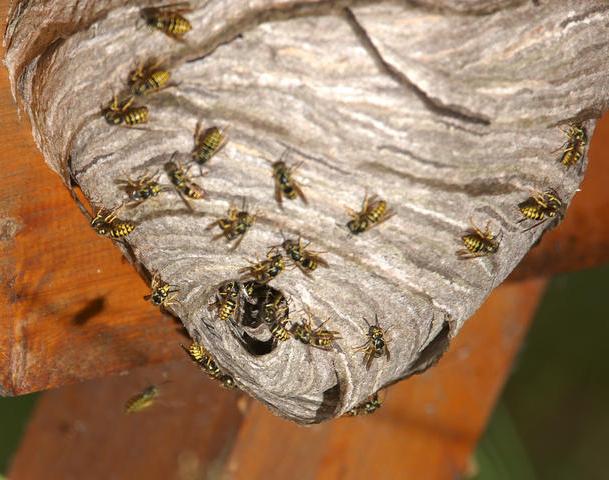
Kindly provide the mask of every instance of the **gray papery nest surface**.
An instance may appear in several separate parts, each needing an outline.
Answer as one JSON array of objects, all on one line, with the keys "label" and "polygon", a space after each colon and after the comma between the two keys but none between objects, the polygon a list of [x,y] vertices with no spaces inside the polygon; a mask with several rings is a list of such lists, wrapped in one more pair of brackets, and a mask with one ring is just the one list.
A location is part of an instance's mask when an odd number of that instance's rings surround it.
[{"label": "gray papery nest surface", "polygon": [[[69,184],[71,175],[93,207],[114,208],[126,199],[115,180],[160,170],[162,183],[168,183],[162,166],[176,150],[183,162],[190,158],[196,124],[228,128],[229,142],[205,167],[209,175],[198,179],[208,194],[189,211],[174,192],[121,213],[138,225],[125,244],[117,243],[143,271],[158,272],[163,280],[179,287],[179,302],[170,308],[196,340],[204,344],[240,387],[285,417],[301,423],[318,422],[341,415],[379,389],[430,366],[493,289],[511,272],[551,221],[524,233],[517,205],[535,191],[553,187],[567,204],[581,183],[586,159],[570,170],[561,165],[559,149],[567,139],[559,127],[581,121],[591,137],[595,121],[608,105],[607,3],[603,1],[509,1],[489,0],[361,1],[213,0],[190,3],[192,28],[182,43],[144,25],[137,7],[126,1],[60,1],[18,2],[10,16],[5,41],[13,91],[32,121],[34,136],[48,163]],[[302,236],[331,265],[305,277],[298,269],[287,270],[269,283],[290,299],[290,320],[297,322],[308,308],[317,323],[329,318],[327,327],[342,334],[332,351],[316,350],[291,338],[262,355],[244,348],[230,322],[222,322],[208,305],[221,283],[239,277],[238,270],[283,240],[280,232],[292,237]],[[144,130],[108,125],[99,111],[124,87],[131,69],[154,56],[170,66],[173,86],[139,101],[150,108],[150,121]],[[205,228],[245,198],[259,219],[235,252]],[[303,162],[296,175],[310,203],[285,200],[283,210],[274,202],[271,164],[289,148],[289,164]],[[360,235],[349,235],[345,208],[359,209],[365,193],[379,195],[396,213],[390,220]],[[457,259],[461,236],[471,220],[502,235],[497,254],[466,260]],[[392,356],[376,358],[367,371],[361,353],[352,350],[366,340],[367,325],[377,314]]]}]

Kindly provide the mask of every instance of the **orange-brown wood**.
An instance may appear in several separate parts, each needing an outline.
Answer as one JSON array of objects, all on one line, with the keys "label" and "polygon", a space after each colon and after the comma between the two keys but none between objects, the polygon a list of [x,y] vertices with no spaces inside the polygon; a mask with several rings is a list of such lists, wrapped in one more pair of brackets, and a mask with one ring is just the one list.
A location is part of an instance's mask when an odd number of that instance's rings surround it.
[{"label": "orange-brown wood", "polygon": [[16,395],[120,371],[133,366],[162,361],[180,355],[178,325],[172,317],[165,316],[142,298],[148,291],[148,287],[109,240],[96,236],[78,209],[58,176],[49,170],[34,144],[29,123],[24,119],[19,120],[15,106],[10,95],[6,71],[2,69],[0,76],[0,143],[3,147],[0,167],[0,287],[0,395]]},{"label": "orange-brown wood", "polygon": [[[10,94],[6,71],[0,67],[0,142],[3,147],[0,159],[0,298],[0,395],[16,395],[110,374],[141,365],[168,360],[180,355],[178,325],[141,299],[149,289],[110,241],[94,234],[57,175],[50,171],[34,144],[28,119],[18,117],[16,107]],[[604,187],[609,174],[609,117],[605,117],[592,141],[590,171],[563,225],[546,236],[539,247],[535,248],[510,278],[515,279],[596,265],[609,260],[609,190]],[[5,19],[9,2],[0,0],[0,16]]]},{"label": "orange-brown wood", "polygon": [[[243,418],[237,406],[240,393],[223,389],[209,379],[184,356],[183,360],[136,370],[129,375],[117,376],[67,387],[46,393],[37,406],[10,469],[9,477],[15,480],[38,479],[145,479],[149,480],[162,479],[192,480],[212,477],[214,472],[221,470]],[[123,411],[126,401],[152,383],[160,389],[158,400],[149,409],[126,415]]]},{"label": "orange-brown wood", "polygon": [[255,405],[244,422],[227,467],[231,479],[280,479],[284,478],[315,479],[427,478],[436,480],[460,478],[467,467],[468,461],[509,372],[514,358],[544,290],[545,280],[530,280],[525,282],[508,284],[498,288],[475,316],[470,319],[438,365],[424,374],[393,386],[388,390],[384,406],[372,416],[340,419],[330,424],[308,427],[296,426],[273,416],[263,406]]}]

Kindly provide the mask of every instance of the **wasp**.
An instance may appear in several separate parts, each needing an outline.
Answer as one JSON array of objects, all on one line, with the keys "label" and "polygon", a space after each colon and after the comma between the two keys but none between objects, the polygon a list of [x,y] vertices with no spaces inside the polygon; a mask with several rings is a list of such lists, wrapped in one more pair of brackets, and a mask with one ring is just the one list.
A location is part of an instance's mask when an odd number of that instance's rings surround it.
[{"label": "wasp", "polygon": [[230,281],[220,287],[217,293],[213,304],[217,307],[219,317],[222,321],[226,321],[230,319],[235,320],[235,314],[239,309],[241,297],[245,298],[248,303],[254,303],[250,296],[253,294],[253,285],[249,282],[242,285],[235,281]]},{"label": "wasp", "polygon": [[380,398],[377,392],[372,395],[364,402],[345,413],[346,416],[351,416],[366,415],[371,414],[375,412],[381,407],[383,402]]},{"label": "wasp", "polygon": [[236,240],[230,250],[232,251],[237,249],[247,232],[253,225],[256,219],[256,215],[248,212],[244,201],[241,210],[234,206],[230,206],[227,215],[227,217],[219,219],[206,227],[208,229],[218,226],[223,232],[212,238],[213,241],[217,240],[223,237],[229,242]]},{"label": "wasp", "polygon": [[528,219],[538,222],[522,231],[525,232],[534,228],[540,225],[551,218],[559,221],[564,215],[564,206],[560,198],[554,189],[550,189],[543,192],[537,192],[524,201],[517,205],[523,217],[518,223],[520,223]]},{"label": "wasp", "polygon": [[128,82],[131,93],[136,96],[145,95],[157,92],[165,87],[168,83],[171,77],[171,73],[160,66],[162,61],[158,61],[152,61],[145,64],[141,64],[129,74]]},{"label": "wasp", "polygon": [[140,14],[148,26],[158,29],[167,35],[175,39],[179,40],[192,29],[192,25],[182,14],[192,11],[188,2],[181,2],[162,6],[142,8]]},{"label": "wasp", "polygon": [[374,358],[378,358],[385,355],[388,361],[390,358],[390,354],[385,337],[386,332],[378,325],[378,317],[375,313],[375,324],[372,325],[364,318],[369,328],[366,335],[368,339],[365,343],[360,346],[354,348],[354,351],[359,352],[364,352],[364,363],[368,371]]},{"label": "wasp", "polygon": [[160,391],[158,387],[154,385],[151,385],[138,394],[129,399],[125,404],[124,412],[128,414],[140,412],[152,406],[159,395]]},{"label": "wasp", "polygon": [[457,250],[457,256],[461,259],[466,259],[478,257],[496,253],[499,247],[500,241],[497,236],[490,231],[490,221],[486,226],[484,232],[477,227],[476,227],[470,219],[472,227],[466,234],[461,236],[461,239],[466,249]]},{"label": "wasp", "polygon": [[206,163],[226,145],[227,138],[224,132],[214,125],[201,133],[201,124],[198,122],[195,134],[195,146],[192,155],[193,159],[200,165],[204,165]]},{"label": "wasp", "polygon": [[329,266],[327,262],[319,256],[318,252],[307,251],[308,243],[303,247],[300,236],[297,241],[289,239],[285,239],[281,245],[290,259],[304,274],[309,275],[319,266],[327,268]]},{"label": "wasp", "polygon": [[267,253],[267,257],[266,259],[256,263],[252,263],[249,267],[242,268],[239,271],[244,279],[248,278],[252,278],[262,283],[266,283],[280,274],[285,268],[285,262],[283,256],[275,251],[273,248]]},{"label": "wasp", "polygon": [[308,318],[303,320],[300,324],[293,325],[291,332],[296,339],[307,345],[324,350],[331,350],[332,347],[335,340],[341,338],[339,332],[324,329],[323,326],[326,324],[328,320],[325,321],[313,329],[311,315],[309,311],[307,313]]},{"label": "wasp", "polygon": [[117,217],[118,212],[122,207],[122,205],[106,214],[104,208],[100,209],[92,220],[91,225],[96,232],[100,235],[116,239],[124,237],[131,233],[135,229],[136,225],[132,222],[128,220],[122,220]]},{"label": "wasp", "polygon": [[293,200],[299,197],[307,205],[308,201],[297,181],[293,177],[293,173],[298,169],[301,164],[292,167],[288,167],[284,160],[285,157],[289,151],[286,150],[280,159],[272,164],[273,174],[275,186],[275,198],[280,207],[282,206],[283,197]]},{"label": "wasp", "polygon": [[291,333],[288,328],[289,316],[289,308],[288,303],[284,295],[280,292],[270,288],[266,293],[262,306],[259,313],[259,320],[267,324],[274,339],[278,341],[286,341],[291,337]]},{"label": "wasp", "polygon": [[167,191],[167,187],[159,184],[156,180],[158,173],[151,174],[147,174],[135,180],[128,179],[124,180],[118,180],[117,184],[121,184],[130,201],[131,205],[136,206],[151,198],[156,197],[163,191]]},{"label": "wasp", "polygon": [[347,227],[352,234],[360,234],[388,220],[394,215],[394,211],[389,208],[386,201],[378,198],[376,195],[370,197],[366,194],[362,204],[361,210],[357,212],[351,209],[347,209],[348,214],[353,218],[347,223]]},{"label": "wasp", "polygon": [[116,94],[113,99],[103,111],[104,119],[111,125],[119,125],[124,122],[127,126],[132,127],[136,125],[148,123],[149,112],[147,106],[132,106],[134,102],[134,97],[132,96],[120,102]]},{"label": "wasp", "polygon": [[587,145],[587,134],[584,128],[581,124],[573,124],[564,132],[567,136],[567,141],[561,146],[562,152],[560,162],[568,169],[572,166],[576,165],[584,155],[585,146]]},{"label": "wasp", "polygon": [[193,343],[187,348],[182,345],[182,348],[186,351],[193,361],[199,365],[211,378],[218,380],[222,383],[225,388],[231,389],[236,387],[234,380],[230,375],[223,373],[217,363],[203,345],[197,343]]},{"label": "wasp", "polygon": [[[187,199],[199,200],[205,197],[205,191],[199,185],[192,181],[188,174],[189,170],[184,168],[178,161],[171,160],[165,164],[165,169],[171,182],[182,199],[189,209],[193,209],[190,203]],[[176,154],[174,153],[172,160]]]},{"label": "wasp", "polygon": [[145,300],[150,300],[153,305],[158,306],[167,307],[175,303],[176,295],[179,291],[175,285],[168,284],[162,281],[159,274],[155,273],[152,279],[151,286],[152,293],[144,297]]}]

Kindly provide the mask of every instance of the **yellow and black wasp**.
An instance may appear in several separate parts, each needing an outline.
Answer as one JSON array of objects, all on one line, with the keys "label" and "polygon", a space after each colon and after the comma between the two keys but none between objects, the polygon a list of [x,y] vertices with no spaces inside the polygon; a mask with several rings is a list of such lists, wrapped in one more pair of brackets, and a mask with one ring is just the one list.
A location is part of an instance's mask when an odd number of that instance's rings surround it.
[{"label": "yellow and black wasp", "polygon": [[239,270],[242,275],[242,279],[252,278],[261,283],[266,283],[279,275],[285,268],[285,262],[283,256],[272,248],[267,252],[266,259],[256,263],[251,263],[250,267],[245,267]]},{"label": "yellow and black wasp", "polygon": [[390,354],[385,336],[386,332],[379,326],[378,317],[375,313],[375,324],[371,325],[365,317],[364,320],[368,326],[368,332],[366,333],[367,341],[360,346],[354,348],[354,352],[364,352],[364,363],[368,371],[374,358],[378,358],[385,355],[386,359],[390,360]]},{"label": "yellow and black wasp", "polygon": [[187,348],[182,345],[182,347],[188,354],[193,361],[198,365],[212,378],[221,382],[225,388],[230,389],[237,387],[232,376],[221,371],[221,370],[209,351],[202,345],[198,343],[193,343]]},{"label": "yellow and black wasp", "polygon": [[167,307],[176,303],[177,293],[180,291],[175,287],[177,286],[166,283],[160,279],[160,276],[157,271],[153,276],[151,283],[151,294],[144,296],[144,299],[151,302],[155,306]]},{"label": "yellow and black wasp", "polygon": [[148,26],[159,30],[171,37],[177,40],[182,40],[182,37],[192,29],[192,25],[182,14],[192,11],[188,2],[177,3],[153,7],[148,7],[140,9],[140,14]]},{"label": "yellow and black wasp", "polygon": [[259,320],[267,324],[274,339],[278,341],[286,341],[291,337],[291,333],[288,327],[289,321],[289,310],[288,301],[282,293],[273,289],[267,289],[259,314]]},{"label": "yellow and black wasp", "polygon": [[386,201],[378,198],[375,194],[370,199],[366,193],[361,210],[357,212],[351,209],[347,209],[348,214],[353,218],[347,223],[347,227],[352,234],[360,234],[386,221],[392,217],[395,213],[388,206]]},{"label": "yellow and black wasp", "polygon": [[366,415],[371,414],[377,411],[382,405],[383,401],[377,392],[372,395],[364,402],[358,405],[345,413],[345,416],[353,416]]},{"label": "yellow and black wasp", "polygon": [[171,182],[174,186],[181,198],[190,210],[194,210],[188,199],[194,200],[198,200],[205,197],[205,191],[191,179],[188,173],[190,169],[184,168],[179,162],[174,160],[176,153],[174,153],[171,160],[165,164],[165,170]]},{"label": "yellow and black wasp", "polygon": [[526,220],[533,220],[537,222],[529,227],[523,230],[523,232],[533,229],[547,221],[548,219],[552,219],[557,222],[561,220],[564,215],[564,205],[557,192],[553,189],[549,189],[543,192],[536,192],[524,201],[518,204],[519,209],[523,218],[518,221],[518,224]]},{"label": "yellow and black wasp", "polygon": [[158,175],[158,171],[152,174],[146,174],[135,180],[130,179],[122,180],[118,180],[117,183],[122,186],[130,201],[127,205],[136,206],[151,198],[157,197],[160,193],[169,190],[167,186],[159,184],[156,179]]},{"label": "yellow and black wasp", "polygon": [[136,227],[135,223],[128,220],[123,220],[118,218],[117,215],[123,205],[122,205],[107,213],[103,208],[99,210],[91,222],[92,228],[100,235],[116,239],[124,237],[131,233]]},{"label": "yellow and black wasp", "polygon": [[342,338],[338,332],[325,329],[323,327],[327,322],[328,320],[324,321],[318,326],[313,328],[311,313],[307,311],[307,318],[303,319],[301,323],[296,323],[292,326],[291,331],[292,335],[298,340],[307,345],[324,350],[331,350],[335,340]]},{"label": "yellow and black wasp", "polygon": [[254,224],[257,216],[248,212],[244,201],[241,209],[233,206],[230,206],[226,217],[217,220],[206,227],[208,229],[218,226],[223,232],[213,237],[212,242],[224,237],[227,242],[236,241],[230,249],[232,251],[237,249],[247,232]]},{"label": "yellow and black wasp", "polygon": [[201,133],[201,124],[198,122],[194,137],[195,145],[192,155],[193,159],[201,166],[206,163],[225,146],[228,139],[224,131],[215,126],[208,128]]},{"label": "yellow and black wasp", "polygon": [[118,97],[115,95],[112,100],[103,111],[104,119],[111,125],[119,125],[123,123],[129,127],[133,127],[137,125],[148,123],[149,113],[147,106],[133,106],[135,97],[132,96],[119,101]]},{"label": "yellow and black wasp", "polygon": [[253,286],[249,281],[244,284],[234,281],[228,281],[219,288],[214,301],[213,304],[217,309],[219,318],[223,321],[231,320],[236,321],[235,315],[239,312],[241,299],[243,298],[249,303],[254,303],[251,297],[253,293]]},{"label": "yellow and black wasp", "polygon": [[474,258],[496,253],[498,250],[500,242],[500,237],[492,233],[490,229],[490,223],[489,221],[483,231],[476,227],[470,219],[471,228],[468,232],[461,236],[461,239],[465,248],[457,251],[457,256],[461,259],[465,259]]},{"label": "yellow and black wasp", "polygon": [[295,166],[288,167],[284,160],[289,150],[286,150],[280,159],[272,164],[273,174],[275,186],[275,198],[280,207],[282,206],[283,197],[293,200],[299,197],[307,205],[308,201],[298,183],[293,177],[294,172],[300,167],[301,163]]},{"label": "yellow and black wasp", "polygon": [[327,262],[319,256],[319,252],[314,252],[307,250],[309,243],[303,246],[300,236],[297,241],[289,239],[285,239],[281,245],[290,259],[304,274],[309,275],[319,266],[327,268],[329,266]]},{"label": "yellow and black wasp", "polygon": [[126,414],[136,413],[140,412],[152,406],[155,402],[160,393],[160,389],[156,385],[151,385],[145,389],[141,392],[129,399],[125,404],[124,410]]},{"label": "yellow and black wasp", "polygon": [[153,60],[143,64],[141,64],[129,74],[129,80],[128,82],[131,93],[138,96],[145,95],[157,92],[166,87],[171,77],[171,73],[160,65],[163,63],[159,60]]},{"label": "yellow and black wasp", "polygon": [[571,124],[565,132],[567,136],[567,141],[561,146],[562,153],[560,161],[567,169],[578,164],[584,154],[585,148],[587,144],[587,134],[584,128],[581,124]]}]

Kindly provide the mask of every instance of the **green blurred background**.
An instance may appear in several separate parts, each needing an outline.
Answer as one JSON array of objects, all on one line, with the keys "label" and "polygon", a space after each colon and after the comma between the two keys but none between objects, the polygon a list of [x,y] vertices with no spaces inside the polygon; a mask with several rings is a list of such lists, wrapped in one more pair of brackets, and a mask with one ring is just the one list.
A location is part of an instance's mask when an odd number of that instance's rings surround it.
[{"label": "green blurred background", "polygon": [[[609,449],[609,369],[604,355],[609,334],[609,266],[602,268],[557,276],[550,283],[537,315],[500,400],[472,461],[472,479],[481,480],[564,480],[592,480],[609,478],[605,458]],[[16,398],[0,398],[0,480],[7,468],[39,395],[29,395]]]}]

